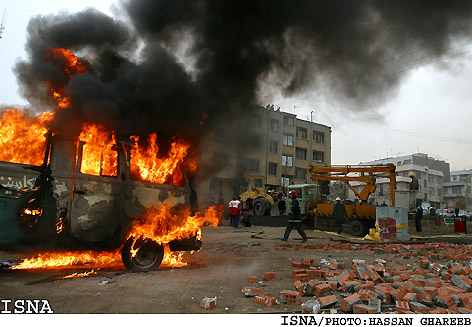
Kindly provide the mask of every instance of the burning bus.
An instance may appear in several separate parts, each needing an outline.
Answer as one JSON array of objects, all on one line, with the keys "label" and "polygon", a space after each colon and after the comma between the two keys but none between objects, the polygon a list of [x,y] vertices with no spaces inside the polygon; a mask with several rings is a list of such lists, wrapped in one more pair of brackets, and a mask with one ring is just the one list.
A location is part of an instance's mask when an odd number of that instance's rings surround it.
[{"label": "burning bus", "polygon": [[[119,252],[126,268],[137,271],[155,270],[162,262],[165,251],[189,251],[198,250],[202,243],[199,236],[202,225],[207,224],[217,226],[218,214],[213,210],[198,211],[190,206],[191,188],[182,167],[189,145],[180,140],[173,141],[167,154],[160,157],[155,134],[143,140],[136,136],[119,141],[113,133],[95,124],[83,124],[79,138],[53,133],[47,129],[47,122],[52,119],[53,114],[45,114],[32,118],[16,109],[8,109],[1,115],[0,147],[0,246],[11,248],[28,245],[50,248],[111,251],[112,257]],[[10,125],[12,120],[17,120],[13,129]],[[8,135],[14,135],[14,139],[8,141]]]}]

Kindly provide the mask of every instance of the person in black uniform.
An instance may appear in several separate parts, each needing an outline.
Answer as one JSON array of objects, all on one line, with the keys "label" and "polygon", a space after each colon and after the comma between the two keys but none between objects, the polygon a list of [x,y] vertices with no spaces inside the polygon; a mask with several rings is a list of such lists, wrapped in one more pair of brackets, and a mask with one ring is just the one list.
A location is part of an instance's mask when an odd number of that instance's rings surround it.
[{"label": "person in black uniform", "polygon": [[415,220],[416,232],[422,232],[422,228],[421,221],[423,217],[423,210],[421,206],[418,206],[416,211]]},{"label": "person in black uniform", "polygon": [[284,236],[282,240],[287,241],[290,234],[295,227],[302,238],[301,244],[307,242],[307,235],[301,227],[301,215],[300,211],[299,202],[297,199],[297,194],[295,190],[290,190],[289,195],[292,199],[290,212],[289,215],[288,224],[285,231]]},{"label": "person in black uniform", "polygon": [[341,201],[340,197],[336,197],[336,202],[333,208],[333,212],[332,214],[334,217],[335,224],[337,225],[339,235],[342,233],[343,229],[343,224],[347,215],[345,207],[341,202]]}]

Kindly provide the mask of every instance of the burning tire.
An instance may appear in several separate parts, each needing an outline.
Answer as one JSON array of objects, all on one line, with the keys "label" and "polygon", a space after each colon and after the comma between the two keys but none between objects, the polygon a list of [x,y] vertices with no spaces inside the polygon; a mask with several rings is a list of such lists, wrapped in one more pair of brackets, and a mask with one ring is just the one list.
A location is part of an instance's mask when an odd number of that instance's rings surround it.
[{"label": "burning tire", "polygon": [[135,271],[149,271],[156,270],[160,265],[164,256],[164,250],[163,246],[149,239],[138,238],[135,243],[133,238],[129,238],[123,246],[121,254],[123,263],[128,270]]}]

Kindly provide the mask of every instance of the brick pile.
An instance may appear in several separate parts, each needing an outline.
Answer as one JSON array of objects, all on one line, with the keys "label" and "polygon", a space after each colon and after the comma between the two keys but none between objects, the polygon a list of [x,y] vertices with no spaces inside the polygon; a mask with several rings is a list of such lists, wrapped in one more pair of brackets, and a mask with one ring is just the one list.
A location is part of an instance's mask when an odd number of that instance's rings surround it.
[{"label": "brick pile", "polygon": [[[305,296],[306,301],[301,304],[303,313],[317,313],[324,309],[335,308],[345,313],[373,313],[388,312],[409,314],[414,313],[433,314],[452,313],[472,313],[472,262],[467,262],[472,254],[472,246],[446,243],[402,244],[398,243],[378,244],[358,244],[342,243],[320,244],[296,244],[286,243],[276,248],[281,251],[292,247],[296,250],[309,249],[368,251],[374,254],[393,254],[394,258],[413,259],[410,264],[398,263],[396,259],[375,259],[371,264],[361,260],[354,260],[349,264],[336,259],[326,260],[322,259],[319,263],[315,263],[313,258],[304,258],[300,261],[292,262],[293,290],[286,290],[279,293],[280,302],[298,306]],[[271,298],[271,305],[278,302],[275,298]],[[255,302],[265,305],[261,299]]]}]

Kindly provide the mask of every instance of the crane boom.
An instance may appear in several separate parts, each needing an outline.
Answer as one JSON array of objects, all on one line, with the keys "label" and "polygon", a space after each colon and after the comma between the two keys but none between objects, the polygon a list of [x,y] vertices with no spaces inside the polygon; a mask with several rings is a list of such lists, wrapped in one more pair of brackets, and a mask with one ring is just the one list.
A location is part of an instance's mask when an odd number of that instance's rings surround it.
[{"label": "crane boom", "polygon": [[[370,194],[375,192],[376,187],[375,183],[376,179],[381,177],[390,179],[391,194],[392,206],[395,206],[395,194],[396,184],[395,165],[391,164],[384,164],[380,165],[335,166],[316,166],[310,165],[307,170],[313,180],[333,180],[342,181],[354,192],[361,202],[361,204],[365,204]],[[367,184],[363,188],[359,193],[350,183],[350,181],[355,181]]]}]

